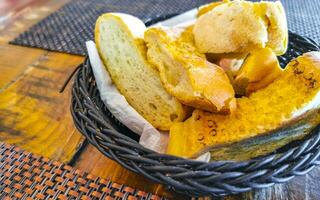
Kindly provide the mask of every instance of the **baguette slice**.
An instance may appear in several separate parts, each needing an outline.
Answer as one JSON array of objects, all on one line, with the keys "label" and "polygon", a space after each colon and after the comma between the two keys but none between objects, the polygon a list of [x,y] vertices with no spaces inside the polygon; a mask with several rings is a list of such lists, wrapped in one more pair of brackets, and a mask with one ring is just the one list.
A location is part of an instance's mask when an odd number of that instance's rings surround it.
[{"label": "baguette slice", "polygon": [[112,80],[120,92],[126,99],[133,108],[155,127],[162,130],[168,130],[173,123],[181,121],[186,117],[187,112],[186,107],[181,104],[178,100],[167,93],[161,83],[157,70],[146,61],[146,48],[143,39],[143,34],[146,28],[142,21],[130,15],[117,13],[108,13],[99,17],[96,23],[95,30],[95,41],[97,45],[99,53],[110,75]]},{"label": "baguette slice", "polygon": [[[148,47],[147,56],[149,62],[156,66],[159,70],[162,83],[168,92],[185,104],[193,107],[206,110],[211,112],[222,113],[231,113],[235,108],[236,101],[234,95],[234,90],[228,78],[223,69],[216,65],[207,61],[205,55],[198,52],[193,43],[192,27],[188,27],[181,30],[179,35],[175,33],[180,31],[176,29],[150,28],[145,32],[144,37]],[[172,34],[173,31],[175,35]]]},{"label": "baguette slice", "polygon": [[248,97],[244,97],[237,100],[237,110],[230,115],[223,116],[206,112],[199,110],[194,111],[192,117],[182,123],[177,123],[171,127],[169,140],[168,153],[183,157],[196,157],[205,152],[210,151],[213,159],[221,159],[244,160],[269,153],[282,146],[294,140],[301,138],[310,132],[311,129],[320,123],[320,117],[319,113],[320,103],[320,52],[309,52],[290,62],[284,71],[283,75],[265,88],[253,93]]}]

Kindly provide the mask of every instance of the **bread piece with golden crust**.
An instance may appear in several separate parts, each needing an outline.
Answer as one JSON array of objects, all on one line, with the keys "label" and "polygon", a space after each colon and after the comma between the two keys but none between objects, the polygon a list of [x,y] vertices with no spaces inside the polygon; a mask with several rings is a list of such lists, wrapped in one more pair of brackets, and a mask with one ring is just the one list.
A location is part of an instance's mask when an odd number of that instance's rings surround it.
[{"label": "bread piece with golden crust", "polygon": [[182,32],[181,35],[177,34],[173,37],[168,32],[161,28],[151,28],[146,31],[144,37],[148,48],[147,55],[149,62],[156,66],[159,71],[161,80],[164,86],[169,93],[178,99],[183,103],[187,105],[212,112],[229,113],[235,109],[235,104],[234,91],[228,78],[224,71],[218,66],[207,61],[204,54],[199,53],[193,44],[192,27],[189,27]]},{"label": "bread piece with golden crust", "polygon": [[178,156],[185,157],[196,157],[205,152],[210,151],[214,159],[228,159],[241,160],[269,153],[293,140],[298,139],[309,133],[310,129],[319,124],[320,92],[320,52],[309,52],[290,62],[284,71],[283,75],[265,88],[253,93],[248,97],[237,99],[237,110],[230,115],[218,115],[199,110],[194,111],[192,117],[184,122],[174,124],[170,130],[170,136],[168,148],[168,153]]},{"label": "bread piece with golden crust", "polygon": [[118,89],[125,97],[129,104],[140,114],[155,127],[162,130],[168,130],[173,123],[181,121],[185,119],[187,112],[186,107],[180,103],[177,99],[168,94],[161,84],[158,71],[146,60],[146,49],[145,44],[142,38],[146,28],[142,21],[130,15],[115,13],[108,13],[99,17],[96,23],[95,30],[95,41],[97,45],[99,53],[110,75],[112,80]]},{"label": "bread piece with golden crust", "polygon": [[274,2],[260,2],[254,3],[247,1],[234,0],[236,1],[225,2],[215,6],[209,11],[199,17],[196,21],[193,32],[195,37],[195,43],[201,53],[212,53],[216,54],[231,53],[247,53],[260,48],[270,47],[278,56],[284,54],[287,48],[288,36],[287,23],[284,9],[280,1]]}]

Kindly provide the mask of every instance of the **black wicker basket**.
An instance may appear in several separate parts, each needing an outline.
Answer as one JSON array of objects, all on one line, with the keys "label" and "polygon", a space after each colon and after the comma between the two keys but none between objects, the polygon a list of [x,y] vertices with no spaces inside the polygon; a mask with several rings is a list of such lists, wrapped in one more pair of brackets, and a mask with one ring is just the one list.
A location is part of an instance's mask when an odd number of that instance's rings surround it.
[{"label": "black wicker basket", "polygon": [[[99,95],[89,61],[87,59],[79,69],[76,75],[72,91],[72,96],[71,111],[75,124],[78,129],[87,139],[92,144],[107,157],[116,161],[126,168],[132,171],[143,175],[152,180],[166,185],[171,189],[184,194],[192,196],[221,196],[249,191],[253,189],[265,188],[271,186],[276,183],[283,183],[290,180],[297,175],[304,175],[320,163],[320,127],[315,128],[304,140],[287,145],[280,151],[275,152],[269,155],[246,161],[239,162],[231,161],[222,161],[206,163],[198,161],[189,160],[172,156],[157,153],[145,148],[138,143],[138,137],[127,128],[115,119],[102,102]],[[289,47],[287,53],[278,59],[283,67],[287,62],[305,52],[312,51],[319,51],[318,45],[312,40],[290,32],[289,37]]]}]

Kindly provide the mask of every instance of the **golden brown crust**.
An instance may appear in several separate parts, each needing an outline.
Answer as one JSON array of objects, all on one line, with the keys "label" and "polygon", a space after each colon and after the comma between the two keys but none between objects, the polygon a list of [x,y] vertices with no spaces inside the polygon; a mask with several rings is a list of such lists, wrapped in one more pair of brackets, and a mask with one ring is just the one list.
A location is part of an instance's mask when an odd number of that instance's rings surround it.
[{"label": "golden brown crust", "polygon": [[[237,100],[237,110],[230,115],[219,115],[195,109],[193,115],[183,123],[177,123],[171,126],[168,153],[184,157],[192,157],[209,150],[227,146],[246,141],[252,138],[258,138],[272,134],[279,134],[278,130],[289,131],[286,127],[291,127],[299,121],[305,121],[301,126],[304,129],[297,129],[297,131],[306,130],[318,124],[320,121],[318,112],[320,107],[320,52],[307,53],[290,62],[286,68],[282,76],[266,87],[252,94],[248,97],[243,97]],[[312,115],[312,120],[303,120],[311,113],[315,113],[318,115]],[[179,146],[175,145],[175,141],[179,141]]]},{"label": "golden brown crust", "polygon": [[205,57],[205,55],[199,53],[194,46],[191,32],[188,34],[184,32],[176,39],[171,38],[165,31],[159,28],[150,28],[145,33],[145,38],[148,48],[147,56],[149,61],[158,68],[162,82],[167,91],[178,99],[183,103],[189,106],[213,112],[226,113],[230,113],[235,107],[234,91],[228,78],[224,71],[218,66],[208,62]]},{"label": "golden brown crust", "polygon": [[[146,48],[143,40],[135,35],[139,30],[133,32],[123,19],[123,15],[109,14],[105,14],[98,18],[95,29],[95,40],[100,55],[110,75],[113,82],[121,93],[123,94],[130,105],[149,122],[156,128],[163,130],[168,130],[173,123],[184,120],[189,110],[177,100],[167,93],[161,84],[158,72],[146,61]],[[114,28],[110,30],[103,29],[106,31],[101,34],[102,23],[110,23]],[[119,41],[114,41],[110,39],[102,45],[102,41],[111,36],[109,35],[111,34]],[[118,54],[116,50],[115,51],[117,45],[126,45],[126,48],[121,47],[121,54]],[[116,32],[112,33],[112,31],[121,31],[118,33]]]},{"label": "golden brown crust", "polygon": [[259,2],[255,3],[246,1],[232,1],[224,3],[219,2],[211,5],[212,9],[199,17],[195,24],[193,32],[195,36],[195,42],[200,52],[205,53],[223,54],[224,53],[246,53],[261,48],[269,47],[278,55],[284,54],[287,48],[288,37],[288,33],[285,13],[282,5],[280,1],[276,2]]}]

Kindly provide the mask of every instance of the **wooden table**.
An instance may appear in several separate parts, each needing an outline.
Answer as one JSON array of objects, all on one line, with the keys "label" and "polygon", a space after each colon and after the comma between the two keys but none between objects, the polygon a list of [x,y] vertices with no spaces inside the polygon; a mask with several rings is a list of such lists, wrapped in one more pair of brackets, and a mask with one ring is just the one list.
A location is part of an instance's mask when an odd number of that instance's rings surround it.
[{"label": "wooden table", "polygon": [[[143,177],[127,170],[115,162],[107,158],[92,146],[87,144],[84,138],[75,128],[69,111],[71,83],[62,94],[58,92],[66,79],[72,72],[76,66],[83,62],[84,57],[61,53],[51,52],[45,50],[9,45],[8,42],[29,27],[64,5],[68,0],[27,0],[23,1],[3,0],[0,3],[0,140],[10,144],[14,144],[24,149],[49,158],[67,163],[79,169],[104,178],[109,178],[113,181],[143,190],[165,196],[172,199],[185,199],[185,197],[166,190],[163,186],[150,181]],[[287,184],[279,185],[270,188],[225,198],[229,199],[320,199],[320,167],[305,176],[296,178]]]}]

